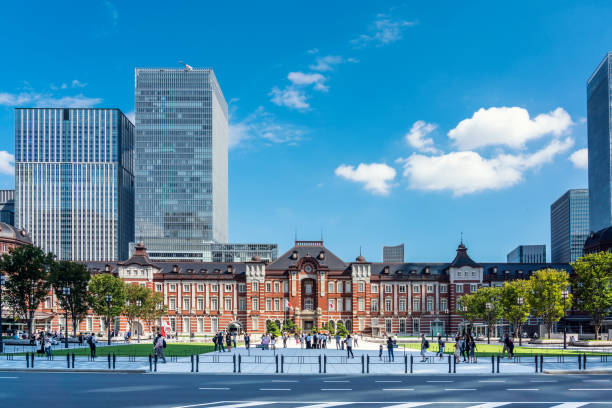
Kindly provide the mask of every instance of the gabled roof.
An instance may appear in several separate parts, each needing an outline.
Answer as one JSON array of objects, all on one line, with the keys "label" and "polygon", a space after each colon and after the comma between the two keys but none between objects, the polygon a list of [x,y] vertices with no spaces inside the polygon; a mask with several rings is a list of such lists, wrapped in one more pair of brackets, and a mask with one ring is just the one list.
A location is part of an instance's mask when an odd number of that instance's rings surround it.
[{"label": "gabled roof", "polygon": [[141,266],[150,266],[158,268],[157,264],[153,263],[149,258],[144,245],[143,242],[138,242],[135,247],[134,253],[128,260],[118,263],[119,265],[126,266],[135,264]]},{"label": "gabled roof", "polygon": [[289,250],[280,256],[273,262],[266,266],[266,270],[286,270],[298,263],[299,259],[310,256],[321,266],[327,267],[330,270],[345,270],[349,266],[337,256],[325,247],[323,245],[323,241],[296,241],[294,247]]},{"label": "gabled roof", "polygon": [[471,259],[467,253],[467,248],[462,241],[458,247],[456,256],[453,261],[449,265],[449,267],[454,267],[459,268],[464,266],[479,267],[481,266]]}]

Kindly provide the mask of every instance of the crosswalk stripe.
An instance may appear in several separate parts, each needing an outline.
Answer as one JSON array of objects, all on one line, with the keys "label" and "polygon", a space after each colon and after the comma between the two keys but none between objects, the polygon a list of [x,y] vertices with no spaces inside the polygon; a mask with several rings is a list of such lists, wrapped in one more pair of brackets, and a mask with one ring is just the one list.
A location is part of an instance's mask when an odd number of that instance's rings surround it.
[{"label": "crosswalk stripe", "polygon": [[486,403],[470,406],[465,408],[494,408],[503,406],[509,404],[505,402],[488,402],[490,403]]},{"label": "crosswalk stripe", "polygon": [[550,407],[551,408],[578,408],[588,404],[589,403],[583,402],[567,402],[561,404]]},{"label": "crosswalk stripe", "polygon": [[329,402],[327,403],[322,403],[297,407],[298,408],[323,408],[339,406],[344,405],[351,404],[351,402]]},{"label": "crosswalk stripe", "polygon": [[414,403],[407,403],[392,405],[381,407],[382,408],[410,408],[424,406],[430,404],[430,402],[416,402]]},{"label": "crosswalk stripe", "polygon": [[[270,404],[274,404],[274,402],[264,402],[259,401],[255,402],[250,402],[234,404],[224,405],[215,405],[215,408],[242,408],[254,406]],[[187,405],[174,407],[175,408],[189,408],[202,407],[212,405],[220,402],[211,402],[209,403],[204,403]]]}]

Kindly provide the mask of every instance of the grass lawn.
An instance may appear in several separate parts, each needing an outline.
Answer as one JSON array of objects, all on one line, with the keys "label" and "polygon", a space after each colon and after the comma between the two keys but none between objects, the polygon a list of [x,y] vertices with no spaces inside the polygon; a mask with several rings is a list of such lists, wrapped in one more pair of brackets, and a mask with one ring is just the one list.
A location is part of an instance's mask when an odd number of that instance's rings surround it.
[{"label": "grass lawn", "polygon": [[[115,353],[118,356],[132,356],[143,357],[153,353],[153,346],[151,341],[146,342],[119,346],[109,346],[97,347],[97,356],[104,356]],[[214,345],[211,343],[169,343],[164,351],[166,356],[189,356],[193,354],[201,354],[210,352],[214,350]],[[90,352],[88,347],[84,348],[72,349],[63,349],[53,350],[52,354],[58,356],[65,355],[69,352],[78,356],[89,355]]]},{"label": "grass lawn", "polygon": [[[595,351],[589,352],[585,352],[573,350],[553,349],[530,347],[515,345],[514,352],[515,356],[551,355],[576,355],[581,354],[592,355],[611,354]],[[483,357],[501,354],[504,346],[500,344],[476,344],[476,348],[475,353],[477,357]],[[399,344],[400,351],[404,346],[408,349],[413,349],[420,350],[420,344],[418,343]],[[445,346],[445,354],[453,354],[455,349],[454,342],[449,341]],[[430,346],[427,352],[438,352],[438,344],[429,340]]]}]

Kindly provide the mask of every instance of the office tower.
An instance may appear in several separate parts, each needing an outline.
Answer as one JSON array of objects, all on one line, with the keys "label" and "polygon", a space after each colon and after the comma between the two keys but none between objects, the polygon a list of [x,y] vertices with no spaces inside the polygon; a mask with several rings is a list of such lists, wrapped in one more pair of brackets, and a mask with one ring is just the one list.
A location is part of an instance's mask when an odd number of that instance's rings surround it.
[{"label": "office tower", "polygon": [[546,245],[520,245],[507,254],[507,263],[546,263]]},{"label": "office tower", "polygon": [[155,253],[163,252],[175,254],[183,260],[198,256],[190,250],[203,242],[226,242],[228,238],[228,163],[228,118],[227,105],[212,69],[194,69],[187,66],[183,69],[136,68],[135,75],[136,161],[135,171],[136,219],[136,241],[143,241],[150,252]]},{"label": "office tower", "polygon": [[[278,244],[254,243],[247,244],[241,243],[225,243],[202,242],[193,244],[189,249],[190,256],[185,256],[183,252],[173,253],[168,249],[155,249],[159,252],[148,252],[148,255],[151,260],[166,261],[218,262],[224,262],[228,263],[249,261],[255,257],[259,257],[260,261],[271,262],[277,259],[278,255]],[[133,255],[136,249],[136,243],[130,243],[130,256]]]},{"label": "office tower", "polygon": [[582,256],[584,244],[589,234],[589,189],[570,189],[551,205],[551,262],[556,263],[565,263],[572,262]]},{"label": "office tower", "polygon": [[14,218],[14,190],[0,190],[0,222],[12,225],[15,225]]},{"label": "office tower", "polygon": [[396,246],[383,246],[383,262],[388,263],[404,263],[404,243]]},{"label": "office tower", "polygon": [[31,235],[33,243],[65,260],[112,260],[127,259],[129,244],[134,238],[134,191],[133,158],[134,126],[119,109],[43,108],[17,108],[15,112],[15,184],[16,226],[25,230]]},{"label": "office tower", "polygon": [[612,59],[612,53],[608,53],[591,76],[587,82],[587,117],[588,139],[588,178],[590,215],[589,224],[590,231],[598,231],[612,225],[612,199],[611,184],[612,180],[611,145],[612,131],[611,127],[612,113],[611,107],[612,95],[611,91]]}]

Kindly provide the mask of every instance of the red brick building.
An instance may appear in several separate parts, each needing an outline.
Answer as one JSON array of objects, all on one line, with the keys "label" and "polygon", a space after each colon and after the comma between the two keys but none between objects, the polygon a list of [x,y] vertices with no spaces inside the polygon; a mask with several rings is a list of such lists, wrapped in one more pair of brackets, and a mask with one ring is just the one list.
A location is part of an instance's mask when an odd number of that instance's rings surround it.
[{"label": "red brick building", "polygon": [[[143,285],[163,294],[168,314],[149,328],[144,322],[136,322],[131,332],[148,332],[163,323],[169,325],[176,335],[206,335],[230,328],[256,333],[264,333],[267,319],[281,322],[290,318],[304,331],[330,323],[336,326],[340,321],[351,331],[368,335],[397,334],[454,334],[464,322],[456,312],[456,301],[461,295],[475,291],[481,286],[500,285],[507,280],[528,278],[532,272],[547,267],[570,270],[568,264],[475,263],[467,253],[467,248],[461,243],[453,260],[445,263],[389,263],[369,262],[360,255],[352,262],[343,261],[324,246],[322,241],[296,241],[294,246],[272,263],[266,263],[257,258],[242,263],[152,262],[148,257],[144,245],[139,244],[133,256],[128,261],[86,263],[92,273],[112,273],[129,283]],[[52,294],[41,311],[55,314],[48,328],[54,330],[64,326]],[[79,326],[81,331],[104,331],[100,317],[88,316]],[[114,327],[119,333],[128,330],[127,321],[120,317]]]},{"label": "red brick building", "polygon": [[7,253],[12,249],[22,245],[31,244],[32,242],[30,237],[26,231],[17,228],[9,224],[4,223],[0,222],[0,256]]}]

